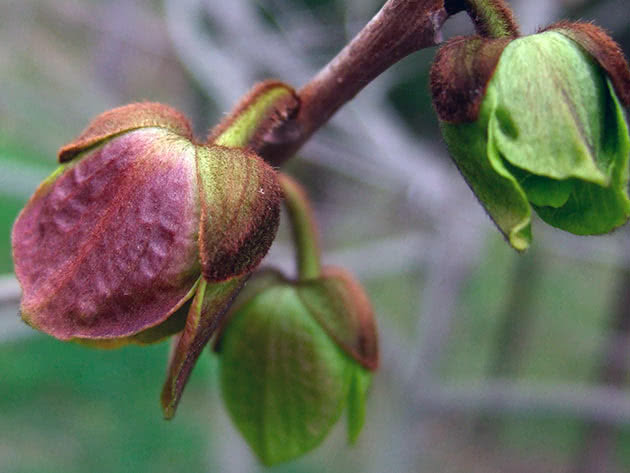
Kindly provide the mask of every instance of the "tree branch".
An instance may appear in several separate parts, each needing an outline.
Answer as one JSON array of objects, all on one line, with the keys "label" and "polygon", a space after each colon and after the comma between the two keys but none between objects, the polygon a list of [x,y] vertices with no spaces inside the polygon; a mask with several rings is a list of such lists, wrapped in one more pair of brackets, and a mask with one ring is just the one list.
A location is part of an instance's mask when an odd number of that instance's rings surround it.
[{"label": "tree branch", "polygon": [[378,13],[338,55],[298,92],[299,106],[297,112],[279,110],[281,117],[277,124],[256,147],[256,152],[272,165],[279,166],[288,159],[342,106],[349,101],[370,82],[395,63],[408,55],[421,49],[435,45],[441,41],[440,28],[448,16],[442,0],[388,0]]}]

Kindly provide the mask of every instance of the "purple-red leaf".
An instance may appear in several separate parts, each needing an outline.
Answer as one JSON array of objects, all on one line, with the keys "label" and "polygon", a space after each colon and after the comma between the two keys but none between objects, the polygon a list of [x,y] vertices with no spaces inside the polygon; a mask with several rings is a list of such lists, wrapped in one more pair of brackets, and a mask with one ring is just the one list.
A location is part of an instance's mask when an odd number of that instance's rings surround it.
[{"label": "purple-red leaf", "polygon": [[73,162],[67,164],[41,185],[17,219],[12,235],[15,270],[23,289],[21,313],[27,323],[60,339],[83,338],[113,338],[130,336],[163,322],[187,300],[199,275],[198,250],[198,197],[193,144],[164,129],[148,128],[133,131],[117,136]]},{"label": "purple-red leaf", "polygon": [[127,337],[90,339],[80,338],[71,340],[80,344],[94,348],[107,349],[117,349],[131,344],[144,346],[161,342],[183,330],[186,322],[187,317],[193,299],[189,299],[163,322],[133,335]]},{"label": "purple-red leaf", "polygon": [[115,135],[138,128],[154,127],[166,129],[177,135],[185,138],[192,139],[192,129],[186,117],[176,110],[163,104],[146,102],[147,103],[136,103],[123,106],[107,111],[95,118],[85,130],[73,141],[59,150],[58,156],[61,163],[66,162],[72,159],[81,152]]}]

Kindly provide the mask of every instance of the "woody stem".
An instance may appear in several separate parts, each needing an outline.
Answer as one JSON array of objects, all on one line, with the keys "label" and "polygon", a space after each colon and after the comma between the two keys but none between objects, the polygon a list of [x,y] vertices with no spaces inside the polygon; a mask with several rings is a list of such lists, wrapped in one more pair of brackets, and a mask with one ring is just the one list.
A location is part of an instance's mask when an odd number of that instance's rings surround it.
[{"label": "woody stem", "polygon": [[299,109],[275,130],[269,143],[260,143],[254,150],[272,165],[279,166],[295,154],[298,149],[341,107],[384,71],[406,56],[421,49],[433,46],[441,41],[440,28],[448,16],[444,6],[444,0],[388,0],[377,14],[337,56],[333,59],[310,81],[298,91]]}]

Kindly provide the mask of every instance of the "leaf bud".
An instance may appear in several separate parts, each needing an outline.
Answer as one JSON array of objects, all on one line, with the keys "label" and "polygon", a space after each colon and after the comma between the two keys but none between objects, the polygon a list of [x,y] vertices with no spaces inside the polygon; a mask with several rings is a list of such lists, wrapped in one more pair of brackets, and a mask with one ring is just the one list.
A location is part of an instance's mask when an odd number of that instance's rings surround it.
[{"label": "leaf bud", "polygon": [[[169,107],[153,103],[138,103],[117,108],[99,115],[82,134],[59,151],[60,167],[40,185],[18,217],[13,227],[12,242],[15,271],[23,290],[20,315],[31,326],[63,340],[76,340],[96,346],[113,347],[128,343],[146,343],[159,340],[183,328],[185,318],[181,314],[202,283],[218,284],[245,277],[258,265],[270,246],[277,230],[282,193],[275,170],[243,145],[248,141],[228,126],[223,130],[232,138],[221,143],[200,144],[194,141],[189,123],[180,113]],[[251,128],[273,111],[273,95],[249,122]],[[293,93],[289,87],[277,84],[264,91],[279,89],[283,95]],[[253,94],[250,98],[250,108],[260,102]],[[177,312],[178,318],[168,321]]]},{"label": "leaf bud", "polygon": [[561,22],[535,35],[516,38],[459,37],[451,40],[439,51],[431,71],[431,86],[434,105],[441,123],[442,133],[455,163],[485,209],[511,245],[518,250],[525,250],[531,242],[531,208],[549,225],[580,235],[607,233],[626,222],[630,214],[630,202],[627,191],[630,139],[622,105],[630,105],[630,70],[618,46],[600,29],[590,24]]},{"label": "leaf bud", "polygon": [[216,348],[220,357],[220,381],[224,401],[237,428],[263,463],[270,465],[296,458],[319,445],[347,406],[348,412],[348,433],[351,443],[358,437],[365,417],[365,399],[371,376],[370,372],[378,366],[378,353],[374,317],[368,300],[360,285],[345,271],[335,268],[325,268],[322,275],[316,279],[293,282],[272,271],[257,274],[237,299],[222,327]]}]

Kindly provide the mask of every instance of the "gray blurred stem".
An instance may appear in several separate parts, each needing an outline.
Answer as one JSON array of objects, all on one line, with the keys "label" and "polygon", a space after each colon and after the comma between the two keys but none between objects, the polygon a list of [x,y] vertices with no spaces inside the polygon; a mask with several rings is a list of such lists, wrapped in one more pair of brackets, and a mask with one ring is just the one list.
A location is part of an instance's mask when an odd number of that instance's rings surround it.
[{"label": "gray blurred stem", "polygon": [[[621,388],[626,384],[630,370],[629,356],[630,346],[630,270],[624,268],[617,290],[617,295],[608,336],[604,343],[604,356],[600,365],[600,371],[597,375],[598,381],[605,385]],[[585,426],[583,441],[583,447],[577,456],[573,471],[575,473],[613,473],[620,470],[615,461],[619,427],[595,420],[594,420]]]}]

